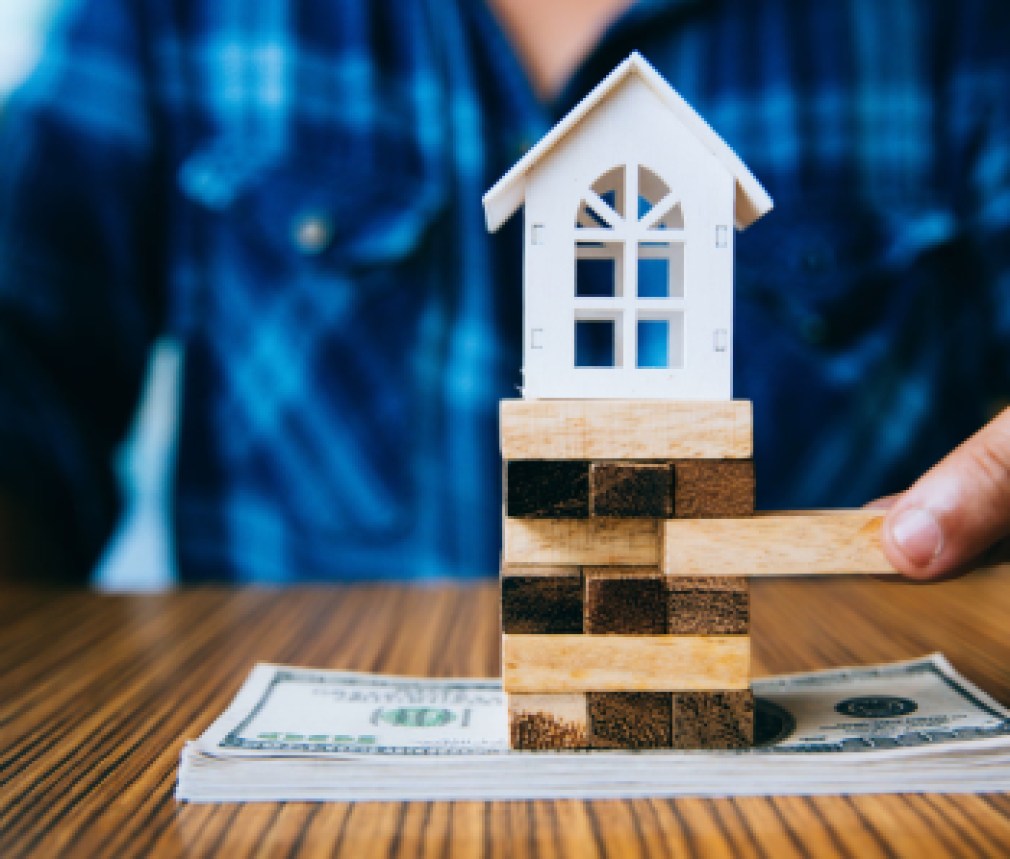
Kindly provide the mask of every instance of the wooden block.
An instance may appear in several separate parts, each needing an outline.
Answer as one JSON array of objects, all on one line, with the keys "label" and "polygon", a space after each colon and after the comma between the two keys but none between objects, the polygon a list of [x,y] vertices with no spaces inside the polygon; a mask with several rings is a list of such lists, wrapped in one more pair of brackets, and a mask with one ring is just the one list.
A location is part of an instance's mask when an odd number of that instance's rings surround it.
[{"label": "wooden block", "polygon": [[504,691],[512,693],[556,693],[602,691],[653,691],[718,690],[749,688],[750,636],[626,636],[604,635],[524,635],[504,634],[502,640],[502,670]]},{"label": "wooden block", "polygon": [[668,596],[665,578],[654,568],[640,568],[638,573],[622,569],[613,572],[606,568],[586,568],[583,631],[589,634],[662,635],[668,632],[666,619]]},{"label": "wooden block", "polygon": [[592,748],[603,749],[647,749],[670,748],[672,740],[672,694],[667,692],[599,692],[587,694],[589,725],[589,743]]},{"label": "wooden block", "polygon": [[668,577],[665,582],[666,617],[667,632],[671,634],[696,635],[747,635],[749,630],[749,580],[743,577],[713,576],[709,577]]},{"label": "wooden block", "polygon": [[503,563],[507,565],[522,564],[548,566],[571,565],[614,566],[658,566],[660,553],[660,532],[656,520],[634,519],[606,519],[562,520],[506,518],[503,522]]},{"label": "wooden block", "polygon": [[880,531],[883,514],[880,510],[846,510],[842,511],[816,511],[791,514],[757,514],[753,517],[736,519],[717,519],[667,520],[663,522],[663,572],[672,576],[741,576],[823,575],[856,573],[883,574],[895,572],[882,552]]},{"label": "wooden block", "polygon": [[500,571],[502,578],[519,577],[551,577],[580,576],[583,568],[578,565],[552,565],[514,564],[502,564]]},{"label": "wooden block", "polygon": [[515,576],[503,577],[501,583],[501,617],[502,631],[506,633],[577,634],[583,632],[583,586],[581,574],[561,576]]},{"label": "wooden block", "polygon": [[508,694],[509,741],[511,749],[537,751],[567,749],[582,749],[588,747],[588,720],[586,695],[579,693],[559,695],[531,694]]},{"label": "wooden block", "polygon": [[669,518],[674,515],[673,491],[674,487],[673,470],[669,464],[662,463],[608,462],[592,462],[590,469],[589,484],[589,515],[601,517]]},{"label": "wooden block", "polygon": [[749,459],[695,460],[683,459],[674,463],[674,499],[672,516],[679,518],[724,518],[750,516],[754,511],[755,489],[754,463]]},{"label": "wooden block", "polygon": [[672,747],[678,749],[734,749],[751,747],[754,741],[754,700],[752,692],[748,689],[710,692],[678,692],[672,695]]},{"label": "wooden block", "polygon": [[586,518],[589,514],[590,489],[589,484],[590,462],[581,460],[514,460],[505,462],[505,490],[507,515],[511,517],[556,518]]},{"label": "wooden block", "polygon": [[750,401],[584,400],[531,400],[518,399],[500,401],[501,457],[506,460],[541,459],[574,459],[597,460],[614,459],[659,460],[683,458],[734,459],[752,457],[752,410]]}]

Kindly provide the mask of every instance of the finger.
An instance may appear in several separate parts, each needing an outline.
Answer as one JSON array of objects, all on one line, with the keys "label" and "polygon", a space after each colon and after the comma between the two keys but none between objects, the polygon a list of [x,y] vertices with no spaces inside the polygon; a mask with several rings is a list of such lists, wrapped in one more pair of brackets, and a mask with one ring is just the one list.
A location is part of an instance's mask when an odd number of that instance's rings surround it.
[{"label": "finger", "polygon": [[896,500],[886,515],[883,530],[884,553],[899,571],[913,578],[937,579],[962,570],[998,541],[1010,535],[1010,410],[1006,410],[928,472]]},{"label": "finger", "polygon": [[897,501],[901,498],[901,493],[881,497],[870,502],[865,505],[865,509],[871,509],[888,510],[892,508]]}]

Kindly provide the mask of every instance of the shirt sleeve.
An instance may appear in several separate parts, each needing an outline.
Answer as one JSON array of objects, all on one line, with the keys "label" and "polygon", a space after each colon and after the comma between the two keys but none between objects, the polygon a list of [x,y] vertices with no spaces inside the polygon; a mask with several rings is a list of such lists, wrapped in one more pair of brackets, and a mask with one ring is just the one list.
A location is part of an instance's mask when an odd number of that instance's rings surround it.
[{"label": "shirt sleeve", "polygon": [[150,345],[160,325],[159,218],[164,208],[156,180],[152,101],[148,94],[144,42],[134,5],[125,2],[77,3],[56,24],[41,65],[0,116],[0,338],[0,490],[34,507],[54,540],[59,541],[83,581],[113,526],[118,511],[111,451],[124,434],[136,402]]}]

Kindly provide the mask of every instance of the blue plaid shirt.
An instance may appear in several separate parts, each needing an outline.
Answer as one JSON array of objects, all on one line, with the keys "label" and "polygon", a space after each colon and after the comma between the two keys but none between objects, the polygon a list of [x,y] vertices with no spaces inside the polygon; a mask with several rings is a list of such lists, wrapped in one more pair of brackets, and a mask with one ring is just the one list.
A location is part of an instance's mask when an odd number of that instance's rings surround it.
[{"label": "blue plaid shirt", "polygon": [[518,218],[500,235],[485,235],[480,196],[518,157],[632,49],[639,49],[736,150],[777,201],[776,210],[738,238],[735,394],[753,399],[761,507],[853,505],[902,487],[981,423],[1008,391],[1010,296],[1010,4],[903,0],[641,2],[613,24],[552,104],[539,101],[495,19],[480,0],[220,0],[79,0],[67,11],[39,71],[9,107],[0,142],[0,481],[38,508],[86,569],[112,527],[117,507],[109,453],[127,427],[152,339],[166,331],[185,344],[184,394],[172,516],[179,570],[185,580],[267,581],[486,575],[496,572],[500,525],[496,406],[519,384],[521,265]]}]

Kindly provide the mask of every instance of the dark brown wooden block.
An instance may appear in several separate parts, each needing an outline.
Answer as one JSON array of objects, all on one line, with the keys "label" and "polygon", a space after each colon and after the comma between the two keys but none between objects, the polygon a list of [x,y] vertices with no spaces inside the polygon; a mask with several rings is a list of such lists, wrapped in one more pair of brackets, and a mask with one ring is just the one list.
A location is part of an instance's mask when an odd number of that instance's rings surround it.
[{"label": "dark brown wooden block", "polygon": [[587,694],[589,721],[589,741],[592,748],[614,748],[637,749],[669,748],[672,740],[672,694],[664,692],[599,692]]},{"label": "dark brown wooden block", "polygon": [[534,694],[508,694],[508,711],[510,748],[520,750],[538,751],[568,749],[583,749],[588,747],[588,720],[586,694],[579,693],[566,695]]},{"label": "dark brown wooden block", "polygon": [[590,515],[600,517],[643,518],[672,518],[674,509],[673,498],[673,474],[671,466],[667,463],[593,462],[590,469]]},{"label": "dark brown wooden block", "polygon": [[751,690],[733,690],[716,692],[677,692],[672,694],[672,747],[679,749],[729,749],[746,748],[753,745],[754,735],[754,700]]},{"label": "dark brown wooden block", "polygon": [[666,579],[667,630],[668,634],[717,635],[749,634],[749,580],[744,577],[678,577]]},{"label": "dark brown wooden block", "polygon": [[752,515],[754,511],[755,482],[753,461],[748,459],[740,460],[694,460],[687,459],[674,461],[674,493],[673,516],[677,518],[732,518]]},{"label": "dark brown wooden block", "polygon": [[589,462],[584,460],[513,460],[505,463],[505,481],[506,512],[509,517],[524,518],[585,518],[589,516]]},{"label": "dark brown wooden block", "polygon": [[510,576],[501,578],[501,616],[503,633],[550,634],[577,634],[583,632],[583,588],[581,574],[560,576]]},{"label": "dark brown wooden block", "polygon": [[664,578],[656,571],[637,573],[611,568],[585,569],[584,632],[588,634],[661,635],[667,632],[668,597]]}]

